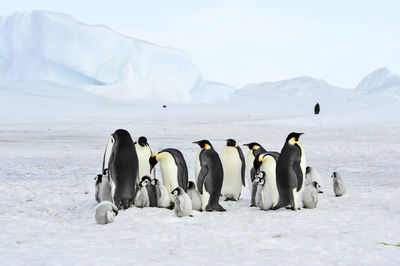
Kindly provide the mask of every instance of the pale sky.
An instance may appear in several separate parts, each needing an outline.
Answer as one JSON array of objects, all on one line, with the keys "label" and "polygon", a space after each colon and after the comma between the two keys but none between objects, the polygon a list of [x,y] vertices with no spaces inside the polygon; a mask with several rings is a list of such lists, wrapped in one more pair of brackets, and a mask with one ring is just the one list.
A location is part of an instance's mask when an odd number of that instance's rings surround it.
[{"label": "pale sky", "polygon": [[248,1],[224,0],[191,1],[187,0],[144,0],[140,1],[118,0],[114,1],[106,0],[71,0],[65,1],[43,0],[28,1],[16,0],[10,1],[0,0],[0,15],[10,15],[16,11],[46,10],[66,13],[85,23],[92,24],[103,24],[126,35],[162,45],[180,49],[188,53],[206,80],[222,82],[240,88],[246,84],[267,81],[273,81],[305,75],[323,79],[334,85],[349,88],[355,87],[364,76],[380,67],[388,67],[393,73],[400,74],[400,1],[378,0],[374,1],[348,0],[273,1],[261,0]]}]

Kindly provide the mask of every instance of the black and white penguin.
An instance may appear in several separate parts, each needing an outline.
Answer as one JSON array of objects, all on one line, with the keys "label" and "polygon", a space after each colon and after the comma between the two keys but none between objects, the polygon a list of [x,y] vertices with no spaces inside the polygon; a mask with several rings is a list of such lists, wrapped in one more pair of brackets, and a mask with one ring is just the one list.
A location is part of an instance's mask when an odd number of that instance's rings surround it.
[{"label": "black and white penguin", "polygon": [[198,160],[200,161],[195,163],[199,163],[201,167],[198,177],[197,184],[197,188],[201,195],[202,201],[202,210],[211,211],[226,211],[219,203],[223,181],[223,169],[222,164],[220,158],[218,154],[208,140],[203,140],[194,142],[192,142],[199,145],[201,149]]},{"label": "black and white penguin", "polygon": [[106,170],[106,175],[98,174],[96,178],[95,177],[96,182],[95,189],[96,189],[95,194],[95,198],[98,203],[104,201],[108,201],[113,202],[112,193],[112,183],[108,175],[108,170]]},{"label": "black and white penguin", "polygon": [[158,206],[157,199],[157,194],[155,185],[152,184],[152,180],[149,175],[148,177],[147,175],[141,178],[141,181],[147,180],[146,188],[148,193],[149,202],[149,206],[152,207],[156,207]]},{"label": "black and white penguin", "polygon": [[174,212],[178,217],[191,216],[192,208],[192,204],[190,198],[181,187],[177,187],[170,193],[173,195],[174,203]]},{"label": "black and white penguin", "polygon": [[[123,208],[126,209],[133,204],[135,196],[135,189],[138,172],[138,158],[134,144],[129,132],[123,129],[117,129],[111,136],[107,145],[103,161],[104,173],[108,168],[108,175],[111,186],[111,194],[113,201],[119,209]],[[109,167],[105,168],[106,164]]]},{"label": "black and white penguin", "polygon": [[95,208],[95,220],[97,224],[105,224],[114,222],[115,218],[116,215],[117,217],[118,212],[118,208],[112,203],[108,201],[103,201],[99,203],[98,203]]},{"label": "black and white penguin", "polygon": [[237,144],[235,140],[231,139],[226,139],[227,143],[222,151],[221,155],[221,159],[223,170],[224,175],[222,188],[221,190],[221,194],[226,197],[226,200],[231,200],[235,201],[239,200],[241,194],[242,186],[245,186],[245,168],[246,166],[244,157],[241,148]]},{"label": "black and white penguin", "polygon": [[139,167],[138,182],[141,181],[142,176],[148,176],[152,179],[154,179],[155,175],[155,170],[153,170],[150,174],[150,168],[149,159],[152,153],[151,149],[147,141],[147,137],[141,136],[135,143],[135,147],[138,157],[139,163]]},{"label": "black and white penguin", "polygon": [[169,148],[161,151],[157,153],[153,153],[149,159],[150,167],[150,172],[159,161],[160,165],[162,179],[163,183],[167,190],[170,196],[170,200],[173,200],[172,193],[171,195],[172,190],[179,186],[179,187],[183,188],[185,192],[187,191],[188,177],[188,172],[187,165],[182,153],[178,149]]},{"label": "black and white penguin", "polygon": [[273,207],[273,203],[271,195],[271,192],[268,185],[266,183],[265,176],[266,176],[265,172],[261,171],[260,171],[256,174],[255,181],[253,181],[258,183],[258,185],[256,195],[256,203],[258,207],[262,210],[269,210]]},{"label": "black and white penguin", "polygon": [[261,170],[264,174],[265,186],[268,186],[268,190],[270,194],[272,201],[272,205],[275,206],[279,203],[279,192],[277,186],[276,173],[276,169],[277,161],[279,157],[279,153],[275,152],[266,152],[256,156],[254,162],[254,167],[257,172]]},{"label": "black and white penguin", "polygon": [[265,153],[266,151],[260,144],[255,142],[252,142],[247,144],[243,144],[243,146],[248,146],[249,150],[246,157],[246,165],[245,176],[247,181],[249,192],[252,193],[252,184],[254,180],[256,172],[253,165],[254,160],[256,156],[262,153]]},{"label": "black and white penguin", "polygon": [[317,103],[314,108],[314,114],[316,115],[320,113],[320,106],[318,102]]},{"label": "black and white penguin", "polygon": [[101,174],[99,174],[94,178],[95,182],[95,199],[97,203],[101,202],[99,198],[99,194],[101,186],[102,180],[103,175]]},{"label": "black and white penguin", "polygon": [[299,210],[299,196],[301,194],[305,181],[305,167],[306,161],[305,154],[299,141],[299,137],[304,133],[299,133],[291,132],[288,136],[282,149],[276,165],[276,177],[279,194],[279,203],[272,209],[278,209],[282,207],[290,206],[292,210]]},{"label": "black and white penguin", "polygon": [[315,181],[312,182],[306,185],[302,193],[302,200],[303,208],[307,208],[311,209],[316,208],[318,201],[318,192],[320,189],[320,185]]},{"label": "black and white penguin", "polygon": [[147,189],[147,185],[149,184],[149,179],[145,178],[145,179],[139,182],[139,190],[137,191],[134,203],[135,206],[139,208],[149,207],[150,205],[149,197]]},{"label": "black and white penguin", "polygon": [[157,203],[157,207],[162,208],[169,208],[171,204],[170,197],[166,188],[158,179],[154,178],[150,183],[156,187]]},{"label": "black and white penguin", "polygon": [[193,210],[202,211],[202,204],[201,195],[196,188],[196,186],[194,182],[189,180],[187,194],[188,194],[191,200],[192,204],[192,208]]},{"label": "black and white penguin", "polygon": [[342,177],[338,172],[334,172],[332,175],[333,181],[333,187],[336,198],[337,197],[343,196],[346,192],[346,190],[344,182]]}]

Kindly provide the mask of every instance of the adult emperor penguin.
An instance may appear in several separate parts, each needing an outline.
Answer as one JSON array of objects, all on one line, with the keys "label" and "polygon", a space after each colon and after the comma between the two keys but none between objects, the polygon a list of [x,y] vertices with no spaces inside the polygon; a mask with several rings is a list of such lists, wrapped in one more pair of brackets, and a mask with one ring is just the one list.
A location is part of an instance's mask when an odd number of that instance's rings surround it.
[{"label": "adult emperor penguin", "polygon": [[279,201],[279,192],[277,187],[276,174],[276,169],[277,161],[279,157],[279,153],[275,152],[268,152],[257,155],[254,161],[254,167],[258,173],[260,170],[264,175],[263,177],[266,184],[265,184],[268,188],[272,202],[272,206],[276,206]]},{"label": "adult emperor penguin", "polygon": [[[126,209],[133,204],[135,196],[135,188],[138,172],[138,159],[135,147],[129,132],[123,129],[117,129],[111,136],[107,145],[103,161],[103,166],[105,173],[108,168],[108,175],[111,186],[111,194],[113,201],[119,209]],[[107,164],[109,166],[105,168]]]},{"label": "adult emperor penguin", "polygon": [[152,179],[154,179],[155,175],[155,169],[150,173],[149,157],[151,156],[152,152],[150,147],[147,141],[147,137],[142,136],[135,142],[135,146],[138,157],[139,163],[139,167],[138,182],[141,181],[142,176],[148,176]]},{"label": "adult emperor penguin", "polygon": [[112,203],[108,201],[103,201],[96,205],[95,210],[95,219],[96,223],[101,224],[105,224],[114,222],[115,218],[116,215],[117,217],[118,212],[118,208]]},{"label": "adult emperor penguin", "polygon": [[279,203],[272,209],[278,209],[282,207],[290,206],[292,210],[298,210],[299,196],[301,194],[304,183],[305,173],[305,165],[306,163],[305,154],[299,141],[299,137],[304,133],[291,132],[287,137],[284,145],[282,149],[276,165],[276,177],[279,194]]},{"label": "adult emperor penguin", "polygon": [[190,198],[181,187],[176,187],[172,192],[172,193],[174,200],[174,212],[178,217],[191,216],[192,206],[192,204]]},{"label": "adult emperor penguin", "polygon": [[261,171],[256,174],[255,180],[258,184],[256,195],[256,202],[258,207],[262,210],[269,210],[273,207],[273,203],[271,195],[271,192],[268,185],[266,184],[265,175],[266,177],[265,172]]},{"label": "adult emperor penguin", "polygon": [[193,181],[189,181],[188,186],[187,194],[188,194],[191,200],[192,204],[192,208],[193,210],[202,211],[202,205],[201,196],[197,189],[195,184]]},{"label": "adult emperor penguin", "polygon": [[211,144],[208,140],[201,140],[201,141],[192,142],[200,145],[201,151],[199,154],[199,162],[195,162],[200,164],[201,168],[198,176],[197,187],[201,195],[202,201],[202,210],[211,211],[226,211],[219,203],[219,199],[221,194],[221,190],[223,182],[223,169],[221,161],[219,156]]},{"label": "adult emperor penguin", "polygon": [[249,192],[252,193],[252,184],[254,180],[256,172],[253,166],[253,163],[255,158],[258,154],[265,153],[266,151],[260,144],[255,142],[252,142],[247,144],[243,144],[243,146],[248,146],[249,150],[246,157],[246,165],[245,176],[247,181]]},{"label": "adult emperor penguin", "polygon": [[246,166],[244,157],[241,148],[237,144],[235,140],[231,139],[226,139],[227,143],[223,150],[221,154],[221,159],[223,170],[224,175],[222,188],[221,190],[221,194],[226,197],[226,200],[231,200],[235,201],[239,200],[241,194],[242,186],[245,186],[245,168]]},{"label": "adult emperor penguin", "polygon": [[166,187],[170,197],[171,202],[173,198],[171,193],[174,188],[179,187],[183,188],[185,192],[187,191],[188,177],[188,172],[186,163],[182,153],[178,149],[169,148],[161,151],[157,153],[153,153],[149,159],[150,167],[150,172],[158,162],[160,162],[161,174],[164,186]]},{"label": "adult emperor penguin", "polygon": [[171,203],[170,200],[167,189],[165,187],[158,179],[154,178],[150,183],[156,187],[157,202],[157,206],[160,208],[169,208]]}]

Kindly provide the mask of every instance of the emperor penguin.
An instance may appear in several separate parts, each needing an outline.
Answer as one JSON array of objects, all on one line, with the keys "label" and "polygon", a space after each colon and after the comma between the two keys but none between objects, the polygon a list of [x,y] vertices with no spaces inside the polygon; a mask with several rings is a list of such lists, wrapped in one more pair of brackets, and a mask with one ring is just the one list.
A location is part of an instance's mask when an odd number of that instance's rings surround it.
[{"label": "emperor penguin", "polygon": [[192,208],[193,210],[202,211],[202,205],[201,196],[199,192],[197,191],[195,183],[193,181],[189,181],[188,186],[187,194],[188,194],[191,200],[192,204]]},{"label": "emperor penguin", "polygon": [[277,205],[279,201],[279,193],[277,185],[276,172],[276,167],[279,156],[279,153],[275,152],[266,152],[256,156],[254,162],[254,167],[256,170],[256,172],[263,172],[265,184],[264,186],[267,186],[269,191],[273,206]]},{"label": "emperor penguin", "polygon": [[108,201],[103,201],[99,203],[98,203],[95,208],[95,220],[97,224],[105,224],[114,222],[115,218],[116,215],[117,217],[118,212],[118,208],[112,203]]},{"label": "emperor penguin", "polygon": [[142,136],[138,138],[137,142],[135,142],[135,148],[137,152],[139,164],[138,182],[141,181],[142,176],[148,176],[152,179],[154,179],[155,175],[155,168],[151,173],[150,170],[149,157],[151,156],[152,152],[150,147],[147,141],[147,137]]},{"label": "emperor penguin", "polygon": [[148,207],[150,206],[149,196],[148,194],[147,187],[146,187],[149,183],[149,179],[145,179],[141,181],[140,180],[139,185],[140,189],[138,190],[135,198],[134,205],[139,208]]},{"label": "emperor penguin", "polygon": [[314,114],[317,115],[320,113],[320,106],[318,102],[317,103],[314,108]]},{"label": "emperor penguin", "polygon": [[246,166],[244,157],[241,148],[239,147],[234,139],[226,139],[227,143],[222,151],[221,155],[221,159],[223,170],[224,175],[222,188],[221,190],[221,194],[226,197],[226,200],[231,200],[235,201],[239,200],[241,194],[242,186],[245,186],[245,168]]},{"label": "emperor penguin", "polygon": [[150,183],[156,187],[157,203],[157,207],[162,208],[169,208],[171,203],[170,200],[170,196],[169,198],[168,192],[166,188],[158,179],[154,178]]},{"label": "emperor penguin", "polygon": [[256,175],[255,180],[257,180],[258,185],[256,195],[256,202],[258,207],[262,210],[269,210],[273,207],[273,203],[271,195],[271,192],[268,185],[266,184],[265,175],[266,177],[265,172],[261,171],[259,171]]},{"label": "emperor penguin", "polygon": [[252,184],[254,180],[256,172],[253,166],[253,163],[255,158],[258,154],[265,153],[266,151],[259,143],[255,142],[252,142],[247,144],[243,144],[243,146],[247,146],[249,149],[248,153],[247,151],[246,161],[246,165],[245,176],[247,181],[249,192],[252,193]]},{"label": "emperor penguin", "polygon": [[177,187],[172,191],[174,202],[174,212],[176,216],[180,217],[189,216],[193,216],[191,215],[192,209],[192,204],[190,198],[181,187]]},{"label": "emperor penguin", "polygon": [[172,190],[179,186],[186,192],[187,190],[188,176],[188,172],[187,165],[182,153],[178,149],[169,148],[160,151],[160,152],[152,154],[149,160],[150,166],[150,172],[159,161],[160,165],[162,180],[164,185],[167,189],[171,202],[173,201]]},{"label": "emperor penguin", "polygon": [[226,211],[219,203],[223,181],[223,167],[219,156],[211,144],[208,140],[203,140],[194,142],[192,142],[199,145],[201,149],[199,156],[199,162],[195,162],[200,164],[201,168],[198,176],[197,185],[198,191],[200,192],[202,201],[202,210],[211,211]]},{"label": "emperor penguin", "polygon": [[146,175],[141,178],[141,181],[147,180],[147,182],[146,187],[149,199],[149,206],[152,207],[156,207],[158,206],[157,201],[157,197],[155,184],[154,186],[151,181],[152,181],[151,177]]},{"label": "emperor penguin", "polygon": [[[126,209],[133,204],[135,196],[135,189],[138,172],[138,158],[134,144],[129,132],[123,129],[118,129],[111,135],[106,147],[106,150],[103,159],[103,167],[104,172],[108,171],[108,177],[111,187],[111,196],[116,206],[120,209]],[[108,168],[105,168],[107,164]]]},{"label": "emperor penguin", "polygon": [[346,190],[344,182],[341,175],[337,172],[335,172],[332,174],[333,182],[333,187],[336,198],[337,197],[343,196],[346,192]]},{"label": "emperor penguin", "polygon": [[272,209],[278,209],[289,205],[295,211],[299,209],[299,194],[300,196],[304,185],[306,157],[302,147],[299,141],[299,137],[304,133],[291,132],[287,137],[276,164],[276,178],[279,195],[279,203]]},{"label": "emperor penguin", "polygon": [[[306,182],[305,184],[306,186],[311,183],[315,181],[316,182],[319,184],[320,184],[320,176],[318,172],[312,167],[311,166],[307,166],[306,169]],[[319,185],[318,192],[319,193],[323,193],[323,190],[322,192]]]},{"label": "emperor penguin", "polygon": [[307,208],[311,209],[316,208],[318,200],[318,197],[317,197],[320,186],[316,181],[314,181],[306,185],[302,193],[302,200],[303,208]]}]

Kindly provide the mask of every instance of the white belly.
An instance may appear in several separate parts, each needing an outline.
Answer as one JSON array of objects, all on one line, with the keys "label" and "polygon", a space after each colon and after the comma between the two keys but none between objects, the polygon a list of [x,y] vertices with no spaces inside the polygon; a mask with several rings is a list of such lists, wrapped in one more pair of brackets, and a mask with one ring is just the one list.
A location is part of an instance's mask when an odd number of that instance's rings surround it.
[{"label": "white belly", "polygon": [[178,169],[175,163],[173,156],[166,152],[164,157],[160,162],[160,166],[163,183],[167,190],[170,198],[171,203],[173,200],[173,196],[171,193],[175,188],[179,186],[177,177],[178,175]]},{"label": "white belly", "polygon": [[251,150],[249,150],[249,151],[247,154],[246,161],[246,165],[245,176],[247,184],[246,184],[249,191],[251,195],[252,192],[252,185],[250,172],[253,166],[253,163],[255,158]]},{"label": "white belly", "polygon": [[197,154],[195,164],[194,171],[196,186],[198,181],[198,176],[201,169],[201,166],[199,157],[201,150],[201,148]]},{"label": "white belly", "polygon": [[297,199],[296,203],[298,207],[301,200],[301,198],[302,192],[306,182],[306,156],[304,151],[302,147],[303,146],[299,144],[301,143],[298,143],[301,149],[301,159],[300,164],[301,170],[303,174],[303,181],[302,186],[299,192],[297,192]]},{"label": "white belly", "polygon": [[203,211],[206,210],[206,205],[207,207],[210,197],[210,195],[206,190],[205,186],[203,184],[203,194],[201,194],[202,205],[202,209]]},{"label": "white belly", "polygon": [[237,149],[233,147],[225,147],[221,154],[221,163],[222,161],[224,175],[223,180],[223,185],[221,190],[221,194],[228,198],[232,198],[238,200],[242,189],[241,170],[242,163],[239,156]]},{"label": "white belly", "polygon": [[271,197],[273,206],[274,206],[278,203],[279,199],[279,193],[277,188],[276,175],[276,162],[275,160],[272,156],[268,155],[264,157],[260,170],[265,172],[266,176],[265,177],[266,182],[265,186],[268,186],[271,194]]},{"label": "white belly", "polygon": [[149,159],[151,155],[151,151],[150,150],[147,146],[143,147],[138,144],[135,144],[136,149],[138,157],[139,167],[138,181],[140,181],[142,177],[146,175],[150,176],[150,178],[154,179],[154,175],[152,174],[150,174],[150,168]]},{"label": "white belly", "polygon": [[108,169],[109,160],[111,155],[112,149],[114,143],[114,139],[111,135],[110,137],[107,144],[104,156],[103,167],[103,169]]},{"label": "white belly", "polygon": [[268,210],[272,208],[273,207],[273,203],[270,190],[268,184],[263,185],[265,186],[258,186],[257,194],[256,199],[257,197],[257,206],[262,210]]}]

